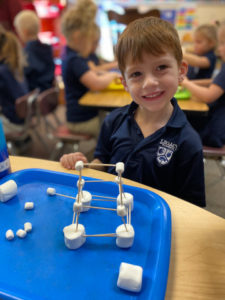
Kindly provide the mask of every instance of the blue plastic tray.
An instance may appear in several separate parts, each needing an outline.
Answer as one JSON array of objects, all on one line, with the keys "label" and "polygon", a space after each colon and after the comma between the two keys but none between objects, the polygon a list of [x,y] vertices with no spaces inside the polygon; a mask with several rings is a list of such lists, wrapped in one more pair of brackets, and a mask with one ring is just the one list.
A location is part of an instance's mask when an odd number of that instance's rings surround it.
[{"label": "blue plastic tray", "polygon": [[[63,228],[71,223],[73,213],[72,209],[74,200],[58,196],[48,196],[45,190],[49,187],[54,187],[57,193],[75,196],[77,192],[77,183],[78,176],[69,174],[37,169],[28,169],[13,173],[1,179],[0,184],[10,179],[15,180],[18,186],[18,193],[14,198],[4,203],[0,203],[0,299],[50,299],[54,300],[79,299],[121,299],[158,299],[164,299],[166,289],[169,265],[171,237],[171,216],[169,207],[161,197],[151,191],[124,185],[124,191],[134,194],[134,210],[132,214],[131,222],[135,230],[135,237],[133,246],[127,250],[116,247],[115,238],[109,237],[100,238],[88,237],[84,245],[76,250],[69,250],[64,243]],[[117,226],[121,225],[121,218],[117,216],[115,212],[92,209],[81,214],[79,221],[86,229],[86,234],[107,233],[115,232]],[[138,293],[128,292],[117,287],[119,268],[121,262],[129,263],[142,266],[144,271],[142,290]],[[116,183],[98,182],[100,183],[86,183],[83,189],[89,191],[93,194],[115,197],[119,194]],[[5,232],[10,228],[15,232],[25,224],[28,220],[33,224],[33,231],[29,233],[25,239],[16,238],[12,241],[6,241]],[[114,202],[93,202],[93,206],[116,207]],[[24,211],[24,203],[28,201],[32,201],[36,204],[34,210]]]}]

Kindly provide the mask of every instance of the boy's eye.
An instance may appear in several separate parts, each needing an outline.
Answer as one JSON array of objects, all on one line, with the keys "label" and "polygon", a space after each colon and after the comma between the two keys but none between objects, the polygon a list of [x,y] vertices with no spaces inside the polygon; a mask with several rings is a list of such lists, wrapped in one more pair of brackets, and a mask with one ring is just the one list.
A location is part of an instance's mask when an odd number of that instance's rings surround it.
[{"label": "boy's eye", "polygon": [[137,71],[135,72],[134,72],[129,76],[134,78],[140,76],[141,74],[142,73]]},{"label": "boy's eye", "polygon": [[162,71],[160,70],[164,70],[169,66],[165,65],[161,65],[157,67],[157,70]]}]

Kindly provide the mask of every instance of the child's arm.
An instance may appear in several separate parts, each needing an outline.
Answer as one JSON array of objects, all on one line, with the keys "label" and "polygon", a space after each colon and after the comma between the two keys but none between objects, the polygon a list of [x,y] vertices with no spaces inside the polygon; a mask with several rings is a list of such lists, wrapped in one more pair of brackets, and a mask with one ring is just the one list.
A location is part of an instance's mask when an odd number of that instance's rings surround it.
[{"label": "child's arm", "polygon": [[186,53],[186,51],[183,55],[183,59],[190,65],[194,67],[198,67],[203,69],[208,68],[210,67],[210,63],[209,59],[205,56],[200,56],[190,53]]},{"label": "child's arm", "polygon": [[99,91],[104,89],[115,79],[120,77],[119,73],[115,72],[106,72],[102,74],[98,74],[94,71],[93,70],[89,70],[82,75],[80,79],[81,83],[89,89],[93,91]]},{"label": "child's arm", "polygon": [[89,61],[88,64],[91,70],[99,72],[97,71],[108,71],[112,69],[118,68],[118,64],[117,61],[110,62],[101,64],[100,65],[96,65],[93,61]]},{"label": "child's arm", "polygon": [[[69,169],[73,169],[74,171],[76,162],[80,160],[84,162],[84,163],[88,163],[88,161],[86,157],[80,152],[77,152],[73,153],[65,154],[60,158],[60,162],[63,167]],[[102,171],[105,171],[105,167],[103,166],[91,166],[91,165],[88,167]],[[95,159],[90,163],[96,164],[100,164],[102,163],[99,159]]]},{"label": "child's arm", "polygon": [[189,90],[192,94],[192,95],[196,96],[197,100],[201,102],[207,103],[211,103],[217,100],[224,92],[224,90],[219,86],[213,83],[208,87],[200,86],[190,80],[189,81],[186,77],[181,84],[181,85]]}]

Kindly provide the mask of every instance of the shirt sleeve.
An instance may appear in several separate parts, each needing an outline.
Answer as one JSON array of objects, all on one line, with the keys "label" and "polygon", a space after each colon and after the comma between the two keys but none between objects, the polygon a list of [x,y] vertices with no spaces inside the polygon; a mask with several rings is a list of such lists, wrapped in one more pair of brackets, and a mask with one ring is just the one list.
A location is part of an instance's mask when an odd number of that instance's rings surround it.
[{"label": "shirt sleeve", "polygon": [[101,128],[99,136],[98,141],[94,155],[94,157],[99,159],[102,163],[108,163],[110,162],[111,154],[111,145],[110,141],[111,131],[111,126],[110,122],[107,117],[106,117]]},{"label": "shirt sleeve", "polygon": [[214,78],[213,83],[219,86],[225,91],[225,63],[223,63],[220,71],[216,77]]}]

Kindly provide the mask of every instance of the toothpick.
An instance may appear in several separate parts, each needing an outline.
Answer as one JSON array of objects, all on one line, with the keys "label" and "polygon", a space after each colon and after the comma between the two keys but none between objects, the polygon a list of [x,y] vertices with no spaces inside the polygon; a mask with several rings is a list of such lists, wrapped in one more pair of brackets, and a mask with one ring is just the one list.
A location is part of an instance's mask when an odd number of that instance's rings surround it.
[{"label": "toothpick", "polygon": [[126,231],[128,232],[127,228],[124,217],[121,217],[125,227]]},{"label": "toothpick", "polygon": [[84,163],[84,166],[110,166],[115,167],[116,165],[115,164],[111,164],[97,163]]},{"label": "toothpick", "polygon": [[99,209],[104,210],[117,211],[117,209],[109,208],[100,207],[92,206],[83,205],[82,207],[87,208]]},{"label": "toothpick", "polygon": [[87,234],[81,236],[86,237],[115,237],[118,235],[115,233],[110,233],[106,234],[100,234],[86,235]]}]

